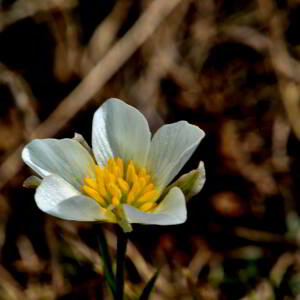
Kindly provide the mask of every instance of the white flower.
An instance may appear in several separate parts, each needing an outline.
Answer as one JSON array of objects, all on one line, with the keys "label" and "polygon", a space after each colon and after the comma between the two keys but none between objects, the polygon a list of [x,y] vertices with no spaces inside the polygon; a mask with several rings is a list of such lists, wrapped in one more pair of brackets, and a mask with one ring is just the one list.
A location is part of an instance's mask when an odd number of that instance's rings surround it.
[{"label": "white flower", "polygon": [[[191,156],[204,136],[204,132],[199,128],[184,121],[162,126],[152,138],[146,118],[137,110],[118,99],[109,99],[97,110],[93,118],[92,141],[92,151],[80,135],[73,139],[35,139],[24,148],[22,155],[24,162],[43,178],[35,193],[35,198],[37,205],[42,211],[62,219],[82,221],[102,221],[119,223],[126,230],[131,230],[130,223],[135,223],[165,225],[178,224],[185,222],[187,215],[185,197],[181,189],[174,184],[170,188],[166,188]],[[35,182],[39,182],[35,176]],[[201,175],[204,179],[203,170]],[[200,182],[203,186],[204,180]]]}]

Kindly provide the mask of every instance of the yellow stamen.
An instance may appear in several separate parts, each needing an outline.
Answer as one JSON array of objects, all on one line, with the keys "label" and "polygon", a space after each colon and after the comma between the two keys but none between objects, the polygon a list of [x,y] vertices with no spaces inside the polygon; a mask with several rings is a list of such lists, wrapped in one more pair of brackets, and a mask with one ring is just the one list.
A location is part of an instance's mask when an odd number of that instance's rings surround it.
[{"label": "yellow stamen", "polygon": [[149,202],[147,202],[143,204],[139,209],[146,212],[147,211],[148,211],[153,208],[154,205],[155,207],[155,203]]},{"label": "yellow stamen", "polygon": [[99,185],[98,183],[98,191],[101,196],[105,198],[108,196],[108,193],[104,185]]},{"label": "yellow stamen", "polygon": [[111,183],[115,183],[116,179],[116,177],[110,172],[106,169],[104,169],[104,180],[105,186],[107,186]]},{"label": "yellow stamen", "polygon": [[116,197],[113,197],[112,200],[112,204],[115,205],[119,205],[120,203],[120,199]]},{"label": "yellow stamen", "polygon": [[104,170],[103,170],[98,166],[97,165],[96,172],[96,178],[98,185],[103,186],[104,186]]},{"label": "yellow stamen", "polygon": [[120,199],[122,195],[121,191],[117,186],[116,184],[112,183],[111,183],[107,186],[108,190],[112,196],[117,198]]},{"label": "yellow stamen", "polygon": [[127,182],[121,178],[118,178],[117,181],[119,186],[124,194],[127,194],[129,190],[130,187],[129,186]]},{"label": "yellow stamen", "polygon": [[115,160],[111,158],[110,160],[109,158],[108,165],[109,169],[112,174],[117,177],[119,177],[120,170],[117,164],[117,160],[116,162]]},{"label": "yellow stamen", "polygon": [[147,174],[147,169],[145,168],[141,168],[139,172],[139,176],[146,176]]},{"label": "yellow stamen", "polygon": [[152,190],[142,195],[137,201],[138,204],[142,203],[147,202],[151,201],[149,202],[154,202],[156,201],[158,196],[158,192],[156,190]]},{"label": "yellow stamen", "polygon": [[84,185],[81,187],[85,194],[94,199],[105,209],[111,205],[117,206],[123,203],[127,203],[143,211],[148,212],[152,211],[160,194],[156,188],[155,184],[152,181],[152,177],[148,172],[147,168],[140,168],[131,161],[130,160],[127,165],[121,158],[117,157],[118,158],[110,158],[105,166],[102,167],[98,165],[95,166],[96,175],[95,179],[88,177],[84,178]]},{"label": "yellow stamen", "polygon": [[136,198],[143,188],[145,184],[145,180],[142,178],[140,179],[135,181],[131,190],[128,195],[128,203],[133,203]]},{"label": "yellow stamen", "polygon": [[96,166],[96,173],[97,189],[100,195],[104,198],[108,197],[107,196],[107,191],[105,187],[104,178],[104,171],[98,166]]},{"label": "yellow stamen", "polygon": [[122,179],[124,176],[124,162],[121,158],[117,158],[116,161],[116,163],[119,169],[119,175]]},{"label": "yellow stamen", "polygon": [[85,177],[87,178],[84,178],[84,183],[95,190],[97,190],[97,182],[93,179],[89,177]]},{"label": "yellow stamen", "polygon": [[146,184],[149,183],[150,179],[151,181],[151,176],[149,175],[147,175],[144,177],[145,179]]},{"label": "yellow stamen", "polygon": [[99,194],[96,190],[93,189],[86,185],[84,185],[83,188],[84,192],[89,196],[94,199],[98,202],[103,206],[106,206],[106,204],[104,200]]},{"label": "yellow stamen", "polygon": [[115,167],[115,163],[113,159],[111,158],[109,159],[108,160],[108,164],[107,164],[109,171],[113,173],[114,167]]},{"label": "yellow stamen", "polygon": [[133,192],[131,191],[130,191],[127,198],[127,202],[130,204],[134,202],[135,198],[135,196]]},{"label": "yellow stamen", "polygon": [[150,191],[155,189],[155,188],[154,184],[151,183],[147,185],[146,186],[143,191],[143,195],[144,194]]},{"label": "yellow stamen", "polygon": [[130,184],[131,184],[138,179],[137,178],[137,177],[134,165],[133,165],[132,161],[130,161],[127,168],[126,181]]}]

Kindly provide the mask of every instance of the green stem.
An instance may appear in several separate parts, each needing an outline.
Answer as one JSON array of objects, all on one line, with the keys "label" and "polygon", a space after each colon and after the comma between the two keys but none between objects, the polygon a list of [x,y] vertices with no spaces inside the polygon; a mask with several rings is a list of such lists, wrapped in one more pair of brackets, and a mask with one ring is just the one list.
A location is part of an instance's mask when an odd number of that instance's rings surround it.
[{"label": "green stem", "polygon": [[116,283],[116,300],[123,300],[124,296],[124,267],[128,238],[126,234],[118,225],[117,232],[117,262]]},{"label": "green stem", "polygon": [[114,275],[112,269],[111,260],[109,255],[107,242],[102,229],[102,225],[100,224],[96,224],[97,230],[97,236],[99,247],[100,252],[104,265],[104,275],[106,279],[114,297],[116,297],[116,284]]}]

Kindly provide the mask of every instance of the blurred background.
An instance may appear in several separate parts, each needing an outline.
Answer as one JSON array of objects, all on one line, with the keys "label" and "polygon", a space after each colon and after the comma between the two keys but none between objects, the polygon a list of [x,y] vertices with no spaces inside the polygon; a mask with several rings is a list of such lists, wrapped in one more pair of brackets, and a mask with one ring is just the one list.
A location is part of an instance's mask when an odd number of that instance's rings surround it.
[{"label": "blurred background", "polygon": [[[203,190],[188,203],[188,220],[184,225],[163,227],[136,225],[129,237],[126,280],[126,292],[128,299],[137,299],[145,284],[158,268],[160,272],[152,299],[300,299],[300,221],[299,216],[300,152],[300,0],[184,0],[115,0],[0,0],[0,299],[111,299],[103,275],[103,266],[98,247],[96,228],[90,224],[61,221],[46,215],[37,209],[34,199],[34,191],[23,188],[22,183],[32,172],[21,163],[20,154],[25,144],[33,138],[61,137],[73,137],[74,132],[81,133],[90,143],[92,116],[96,109],[109,97],[120,98],[144,112],[154,133],[162,124],[184,119],[202,128],[207,135],[181,174],[196,167],[201,159],[205,163],[207,180]],[[115,226],[104,224],[103,228],[108,241],[110,253],[114,258],[116,249]]]}]

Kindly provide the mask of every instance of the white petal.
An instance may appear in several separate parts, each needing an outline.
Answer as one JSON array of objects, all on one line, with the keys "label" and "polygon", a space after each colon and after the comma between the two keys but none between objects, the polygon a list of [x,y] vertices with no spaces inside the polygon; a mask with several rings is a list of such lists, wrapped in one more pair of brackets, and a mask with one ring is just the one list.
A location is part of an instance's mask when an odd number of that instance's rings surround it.
[{"label": "white petal", "polygon": [[54,139],[35,139],[25,147],[22,153],[22,157],[25,163],[29,166],[42,177],[48,176],[54,174],[60,175],[60,176],[79,189],[83,182],[83,177],[94,177],[94,167],[95,163],[93,159],[86,149],[76,141],[69,139],[64,139],[60,140]]},{"label": "white petal", "polygon": [[89,153],[93,158],[94,155],[92,149],[81,134],[75,132],[73,139],[74,140],[81,144]]},{"label": "white petal", "polygon": [[93,121],[92,144],[93,150],[98,164],[103,165],[107,163],[108,158],[115,157],[122,157],[125,161],[134,160],[141,168],[145,165],[147,158],[150,145],[150,141],[151,135],[147,121],[143,115],[139,111],[120,100],[112,98],[106,101],[95,113]]},{"label": "white petal", "polygon": [[62,178],[57,175],[52,175],[44,178],[41,184],[37,189],[35,195],[35,199],[38,207],[44,212],[59,218],[67,220],[84,221],[99,221],[104,219],[104,213],[102,208],[95,200],[83,195],[76,189]]},{"label": "white petal", "polygon": [[204,136],[204,132],[196,126],[192,125],[185,121],[181,121],[176,123],[165,125],[160,128],[154,136],[151,143],[147,166],[155,178],[158,188],[162,189],[169,184],[178,173],[191,156]]},{"label": "white petal", "polygon": [[180,224],[185,222],[187,217],[186,204],[184,196],[180,189],[174,186],[167,195],[154,211],[150,213],[141,211],[136,208],[129,205],[124,205],[124,212],[129,223],[153,224],[158,225],[171,225]]}]

